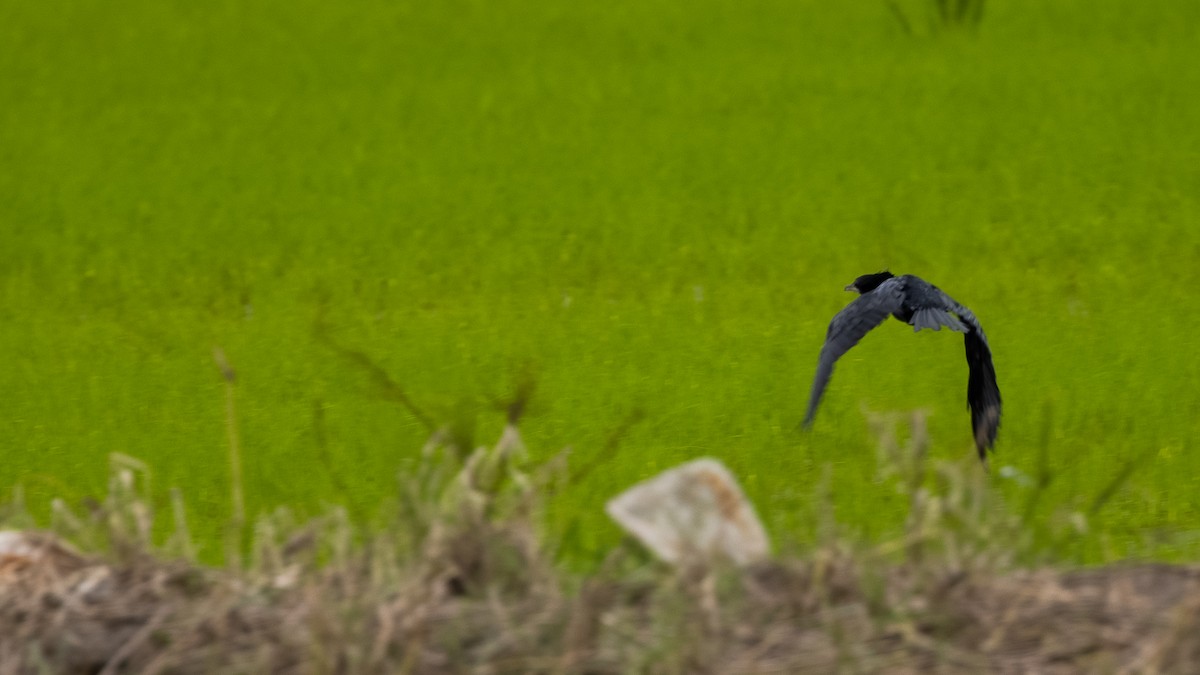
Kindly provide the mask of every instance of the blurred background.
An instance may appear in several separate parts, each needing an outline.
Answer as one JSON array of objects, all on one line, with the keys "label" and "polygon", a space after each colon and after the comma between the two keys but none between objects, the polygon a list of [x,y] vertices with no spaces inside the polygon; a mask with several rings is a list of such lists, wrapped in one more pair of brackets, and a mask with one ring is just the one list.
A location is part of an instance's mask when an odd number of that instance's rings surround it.
[{"label": "blurred background", "polygon": [[841,361],[812,432],[797,432],[827,321],[852,298],[841,289],[856,276],[886,268],[927,278],[974,311],[989,334],[1005,406],[992,483],[1018,506],[1044,482],[1036,507],[1046,518],[1104,500],[1068,557],[1088,562],[1131,556],[1182,559],[1200,550],[1197,282],[1200,278],[1200,4],[1082,0],[959,2],[519,2],[82,2],[0,4],[0,347],[8,361],[0,371],[0,487],[18,486],[36,512],[103,492],[113,451],[147,463],[157,499],[180,487],[196,533],[213,541],[231,514],[225,392],[211,353],[219,345],[237,372],[236,405],[250,515],[285,504],[303,514],[337,503],[370,522],[431,430],[398,399],[399,390],[429,419],[490,443],[504,423],[500,405],[524,381],[538,387],[522,427],[535,458],[571,446],[573,463],[601,464],[552,504],[549,523],[567,555],[589,559],[620,537],[600,506],[625,486],[684,460],[714,455],[735,470],[777,540],[802,545],[815,534],[814,496],[824,480],[839,523],[872,539],[898,531],[902,498],[881,481],[864,411],[928,409],[934,459],[974,462],[960,338],[886,323]]}]

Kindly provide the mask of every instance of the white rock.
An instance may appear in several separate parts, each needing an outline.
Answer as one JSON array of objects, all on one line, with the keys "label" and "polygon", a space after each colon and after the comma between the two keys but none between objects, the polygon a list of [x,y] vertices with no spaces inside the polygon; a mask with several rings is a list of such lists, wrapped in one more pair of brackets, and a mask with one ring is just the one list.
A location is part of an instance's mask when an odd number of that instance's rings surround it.
[{"label": "white rock", "polygon": [[0,556],[26,556],[36,555],[38,548],[36,544],[31,541],[29,535],[25,532],[14,530],[0,530]]},{"label": "white rock", "polygon": [[768,554],[770,546],[765,530],[735,479],[725,466],[715,459],[702,458],[666,471],[651,479],[638,484],[609,501],[605,510],[613,519],[661,559],[674,565],[692,559],[710,560],[724,557],[739,565],[745,565],[762,559]]},{"label": "white rock", "polygon": [[73,548],[49,534],[14,530],[0,530],[0,584],[13,582],[18,577],[34,571],[52,574],[58,574],[81,565],[83,560]]}]

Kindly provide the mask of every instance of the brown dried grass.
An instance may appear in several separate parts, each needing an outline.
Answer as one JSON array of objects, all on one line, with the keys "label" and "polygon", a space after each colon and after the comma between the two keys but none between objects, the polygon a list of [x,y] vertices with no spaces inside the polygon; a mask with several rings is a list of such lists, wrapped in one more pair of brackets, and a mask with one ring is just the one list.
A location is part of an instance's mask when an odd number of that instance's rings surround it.
[{"label": "brown dried grass", "polygon": [[403,482],[395,523],[369,535],[356,531],[339,510],[300,525],[283,512],[259,519],[248,564],[215,569],[190,560],[184,532],[157,546],[151,541],[152,517],[135,463],[117,462],[106,501],[80,516],[59,507],[53,533],[36,534],[37,554],[0,559],[0,674],[65,673],[947,673],[955,672],[1128,673],[1200,673],[1200,568],[1144,564],[1080,570],[1017,569],[1012,561],[1021,524],[994,516],[982,472],[969,463],[926,466],[919,423],[906,449],[896,440],[896,418],[876,418],[882,453],[903,465],[898,480],[910,490],[910,517],[905,537],[870,549],[833,535],[806,553],[741,569],[701,562],[676,570],[647,560],[630,542],[618,548],[592,574],[572,574],[555,565],[536,527],[537,501],[567,474],[561,460],[523,472],[523,447],[513,425],[496,445],[464,453],[439,433],[425,450],[423,464]]}]

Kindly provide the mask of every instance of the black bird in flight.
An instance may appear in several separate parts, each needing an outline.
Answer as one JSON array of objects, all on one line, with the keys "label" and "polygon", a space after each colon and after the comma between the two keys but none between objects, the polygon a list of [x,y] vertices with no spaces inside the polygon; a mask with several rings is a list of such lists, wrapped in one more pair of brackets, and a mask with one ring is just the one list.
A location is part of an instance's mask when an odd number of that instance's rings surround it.
[{"label": "black bird in flight", "polygon": [[819,358],[817,371],[813,382],[804,427],[810,426],[837,360],[890,315],[913,326],[915,331],[925,328],[937,330],[944,326],[964,335],[966,357],[969,369],[967,402],[971,411],[973,434],[980,459],[986,464],[986,451],[993,447],[1000,421],[1001,401],[990,350],[983,330],[973,313],[935,286],[915,276],[909,275],[895,276],[886,271],[860,276],[844,290],[857,292],[861,295],[832,318]]}]

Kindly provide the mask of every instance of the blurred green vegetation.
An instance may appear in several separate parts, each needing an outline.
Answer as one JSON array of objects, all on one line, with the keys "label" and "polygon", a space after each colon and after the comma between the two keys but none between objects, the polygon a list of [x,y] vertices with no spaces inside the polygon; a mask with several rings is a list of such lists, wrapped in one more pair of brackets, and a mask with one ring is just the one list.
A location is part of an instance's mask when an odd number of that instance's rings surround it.
[{"label": "blurred green vegetation", "polygon": [[905,32],[888,3],[750,2],[311,2],[83,2],[0,4],[0,344],[3,350],[0,485],[21,484],[36,511],[56,495],[72,500],[103,492],[110,451],[147,461],[163,505],[170,485],[184,488],[194,529],[214,543],[230,512],[223,384],[210,355],[218,344],[238,371],[237,404],[250,514],[284,503],[311,512],[334,502],[369,520],[429,430],[314,330],[376,362],[432,419],[479,420],[481,441],[500,431],[492,408],[525,376],[539,385],[523,430],[535,448],[570,446],[577,464],[605,456],[614,433],[639,412],[612,457],[553,505],[552,523],[567,550],[587,557],[617,539],[600,504],[632,482],[700,454],[724,459],[742,479],[777,540],[805,542],[815,531],[814,494],[825,470],[838,520],[873,538],[900,530],[904,499],[880,480],[863,410],[930,408],[934,457],[971,458],[961,339],[887,323],[842,360],[811,433],[796,432],[827,321],[850,297],[839,290],[856,275],[884,268],[925,277],[974,310],[989,333],[1006,407],[992,479],[1013,503],[1023,503],[1022,475],[1052,475],[1037,509],[1089,504],[1131,466],[1070,558],[1089,562],[1125,556],[1194,557],[1200,550],[1200,407],[1197,323],[1200,246],[1200,4],[1163,1],[993,2],[975,31]]}]

